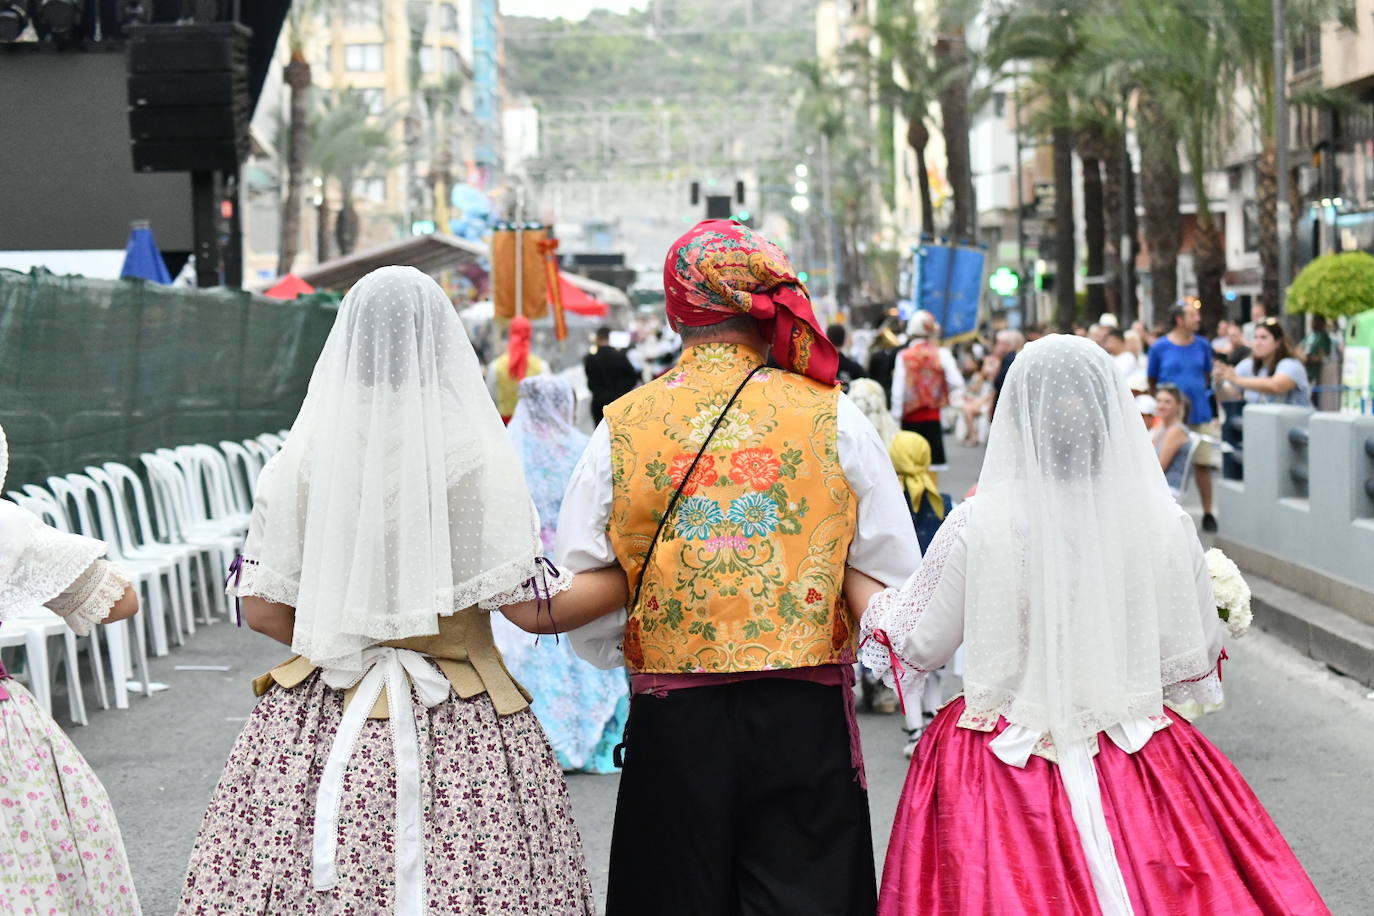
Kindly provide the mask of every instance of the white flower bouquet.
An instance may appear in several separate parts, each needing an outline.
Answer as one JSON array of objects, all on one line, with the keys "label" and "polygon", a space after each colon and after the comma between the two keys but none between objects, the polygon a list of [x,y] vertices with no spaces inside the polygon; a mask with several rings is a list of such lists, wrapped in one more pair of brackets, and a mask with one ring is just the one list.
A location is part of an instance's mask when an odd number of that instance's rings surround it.
[{"label": "white flower bouquet", "polygon": [[1206,552],[1205,557],[1211,579],[1219,617],[1225,622],[1232,637],[1237,638],[1244,636],[1252,623],[1251,591],[1236,564],[1220,549],[1214,548]]}]

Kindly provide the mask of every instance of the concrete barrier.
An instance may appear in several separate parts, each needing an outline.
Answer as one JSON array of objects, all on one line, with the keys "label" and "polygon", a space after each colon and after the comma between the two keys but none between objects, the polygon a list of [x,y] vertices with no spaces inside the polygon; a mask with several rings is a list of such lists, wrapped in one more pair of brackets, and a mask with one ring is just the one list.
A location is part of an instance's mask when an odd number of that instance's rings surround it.
[{"label": "concrete barrier", "polygon": [[1357,590],[1338,605],[1365,604],[1355,616],[1374,618],[1374,482],[1374,416],[1316,412],[1308,408],[1251,404],[1244,412],[1244,480],[1217,480],[1217,500],[1222,529],[1222,540],[1309,570]]}]

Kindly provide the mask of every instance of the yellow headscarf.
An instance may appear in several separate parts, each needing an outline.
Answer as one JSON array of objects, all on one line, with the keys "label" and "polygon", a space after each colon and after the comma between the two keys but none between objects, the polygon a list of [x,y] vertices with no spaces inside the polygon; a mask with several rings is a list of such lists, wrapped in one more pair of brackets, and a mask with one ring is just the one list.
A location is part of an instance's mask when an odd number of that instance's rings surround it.
[{"label": "yellow headscarf", "polygon": [[939,491],[936,475],[930,471],[931,449],[927,440],[918,433],[903,431],[896,434],[889,446],[889,455],[897,475],[907,492],[913,512],[920,508],[922,494],[928,495],[931,507],[937,518],[943,519],[945,508],[943,499]]}]

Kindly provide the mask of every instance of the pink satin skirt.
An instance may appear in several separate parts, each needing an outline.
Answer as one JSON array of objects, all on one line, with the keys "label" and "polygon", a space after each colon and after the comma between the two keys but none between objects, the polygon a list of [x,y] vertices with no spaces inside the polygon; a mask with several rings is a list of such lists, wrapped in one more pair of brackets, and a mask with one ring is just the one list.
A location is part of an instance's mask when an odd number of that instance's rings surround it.
[{"label": "pink satin skirt", "polygon": [[[911,765],[895,819],[880,890],[879,916],[926,916],[932,914],[1099,916],[1099,909],[1065,793],[1055,766],[1033,755],[1023,770],[1002,763],[988,748],[989,740],[1006,727],[1003,720],[991,734],[956,727],[965,705],[961,697],[948,705],[925,732]],[[1104,738],[1096,762],[1106,817],[1137,916],[1325,914],[1330,913],[1280,832],[1234,766],[1190,724],[1175,715],[1173,724],[1155,734],[1143,750],[1130,756]]]}]

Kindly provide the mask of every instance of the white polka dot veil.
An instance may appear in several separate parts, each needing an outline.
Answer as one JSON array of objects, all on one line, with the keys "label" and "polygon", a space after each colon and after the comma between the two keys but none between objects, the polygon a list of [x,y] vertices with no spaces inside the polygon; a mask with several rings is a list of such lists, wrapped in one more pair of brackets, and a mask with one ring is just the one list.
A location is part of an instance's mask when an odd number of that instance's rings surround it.
[{"label": "white polka dot veil", "polygon": [[968,523],[965,607],[965,689],[969,707],[1041,733],[1051,733],[1057,745],[1081,739],[1129,719],[1162,712],[1162,687],[1208,672],[1212,663],[1197,591],[1198,539],[1184,528],[1141,420],[1107,353],[1087,339],[1055,335],[1027,346],[1013,364],[997,406],[972,517]]},{"label": "white polka dot veil", "polygon": [[513,588],[532,575],[539,548],[537,520],[518,459],[485,386],[476,354],[450,301],[432,279],[411,267],[386,267],[368,274],[349,291],[313,372],[305,401],[282,450],[264,469],[245,555],[245,583],[237,590],[295,606],[293,650],[321,665],[357,668],[361,651],[374,643],[437,633],[439,618]]}]

